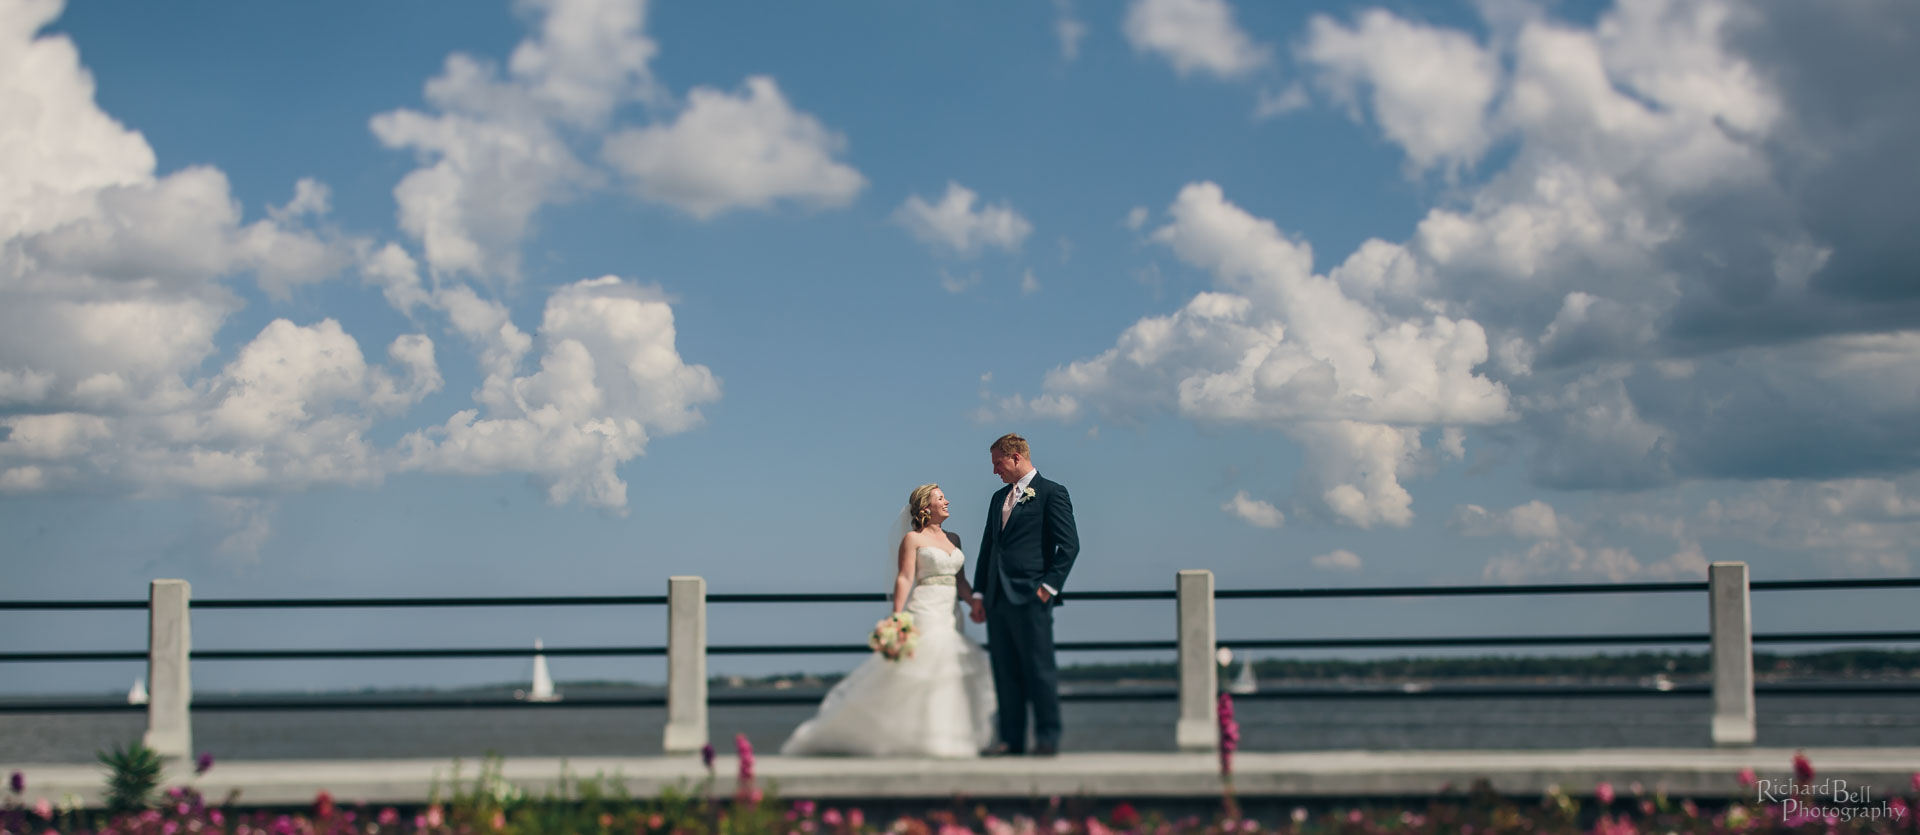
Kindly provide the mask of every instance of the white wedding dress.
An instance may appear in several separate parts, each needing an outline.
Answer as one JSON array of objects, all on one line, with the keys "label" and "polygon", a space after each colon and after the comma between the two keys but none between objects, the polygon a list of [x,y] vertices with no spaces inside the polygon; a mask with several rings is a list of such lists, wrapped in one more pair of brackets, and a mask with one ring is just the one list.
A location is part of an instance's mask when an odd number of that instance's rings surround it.
[{"label": "white wedding dress", "polygon": [[980,645],[962,633],[956,612],[957,594],[956,576],[964,567],[965,553],[921,546],[916,549],[916,579],[905,606],[921,633],[913,655],[895,662],[873,653],[824,697],[817,715],[799,726],[781,748],[782,755],[834,754],[879,757],[974,758],[993,740],[996,700],[988,656]]}]

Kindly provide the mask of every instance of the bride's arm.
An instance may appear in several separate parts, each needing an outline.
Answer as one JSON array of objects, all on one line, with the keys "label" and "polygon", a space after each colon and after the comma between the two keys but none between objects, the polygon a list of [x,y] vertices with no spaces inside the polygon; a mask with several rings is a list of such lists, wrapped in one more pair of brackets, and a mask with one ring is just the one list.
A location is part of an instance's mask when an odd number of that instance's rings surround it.
[{"label": "bride's arm", "polygon": [[[971,585],[967,579],[964,564],[961,569],[956,575],[956,580],[959,599],[965,601],[972,597]],[[954,548],[964,550],[961,538],[957,533],[946,532],[949,539],[952,543]]]},{"label": "bride's arm", "polygon": [[909,592],[913,588],[916,570],[915,548],[910,544],[910,537],[903,537],[898,549],[898,567],[894,584],[892,607],[892,613],[897,614],[904,610]]}]

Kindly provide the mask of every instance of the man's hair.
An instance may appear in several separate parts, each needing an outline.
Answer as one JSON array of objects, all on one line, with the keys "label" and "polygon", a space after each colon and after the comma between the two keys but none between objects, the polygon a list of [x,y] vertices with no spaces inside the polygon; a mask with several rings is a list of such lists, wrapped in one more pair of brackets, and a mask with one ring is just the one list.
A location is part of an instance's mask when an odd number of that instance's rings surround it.
[{"label": "man's hair", "polygon": [[1028,442],[1018,434],[1009,433],[999,438],[991,445],[990,450],[997,455],[1017,455],[1030,458],[1030,448]]}]

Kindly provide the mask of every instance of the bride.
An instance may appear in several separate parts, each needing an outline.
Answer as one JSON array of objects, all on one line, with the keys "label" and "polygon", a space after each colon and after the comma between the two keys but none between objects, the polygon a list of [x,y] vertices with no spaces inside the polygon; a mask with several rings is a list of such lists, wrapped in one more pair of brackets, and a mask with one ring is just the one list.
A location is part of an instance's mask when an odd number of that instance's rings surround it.
[{"label": "bride", "polygon": [[955,603],[963,599],[976,606],[963,571],[965,560],[958,535],[943,531],[940,525],[949,518],[949,502],[936,483],[914,488],[901,518],[891,611],[910,613],[921,635],[912,656],[891,662],[876,652],[827,693],[816,716],[800,725],[780,749],[783,755],[836,754],[882,757],[974,758],[992,742],[996,701],[988,658],[983,649],[961,631]]}]

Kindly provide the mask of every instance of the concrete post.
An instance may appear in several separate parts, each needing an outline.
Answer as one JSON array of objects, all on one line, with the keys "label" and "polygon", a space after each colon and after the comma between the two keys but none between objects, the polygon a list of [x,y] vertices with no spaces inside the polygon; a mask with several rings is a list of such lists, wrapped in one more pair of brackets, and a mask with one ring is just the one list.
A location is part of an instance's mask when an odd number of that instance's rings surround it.
[{"label": "concrete post", "polygon": [[1176,727],[1177,747],[1184,751],[1212,751],[1218,748],[1219,736],[1215,701],[1217,697],[1216,635],[1214,611],[1214,576],[1209,570],[1183,570],[1178,572],[1176,585],[1179,691],[1179,714]]},{"label": "concrete post", "polygon": [[189,658],[190,654],[189,582],[177,579],[156,579],[150,583],[149,663],[147,675],[149,686],[148,725],[143,742],[164,758],[189,761],[193,758],[190,715],[191,691]]},{"label": "concrete post", "polygon": [[1751,746],[1756,741],[1756,718],[1748,566],[1740,562],[1714,562],[1709,567],[1712,697],[1711,737],[1715,746]]},{"label": "concrete post", "polygon": [[668,607],[667,708],[667,723],[664,734],[664,751],[669,754],[696,752],[709,742],[707,694],[708,690],[706,655],[707,638],[706,621],[706,588],[704,579],[696,576],[672,576],[669,581]]}]

